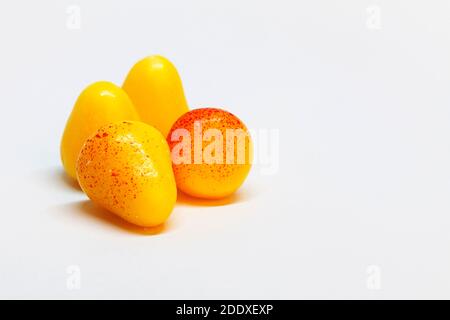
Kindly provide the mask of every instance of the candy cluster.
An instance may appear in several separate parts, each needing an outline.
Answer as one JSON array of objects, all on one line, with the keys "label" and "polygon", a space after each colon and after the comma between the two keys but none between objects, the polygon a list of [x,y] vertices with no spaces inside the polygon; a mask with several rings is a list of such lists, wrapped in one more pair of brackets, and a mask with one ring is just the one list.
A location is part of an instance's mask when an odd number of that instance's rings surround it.
[{"label": "candy cluster", "polygon": [[78,182],[81,188],[91,200],[133,224],[144,227],[152,227],[162,224],[170,215],[176,202],[178,190],[191,196],[207,199],[216,199],[229,196],[241,186],[250,171],[252,158],[252,141],[246,126],[234,115],[222,109],[208,108],[189,110],[179,75],[173,64],[162,56],[151,56],[138,61],[129,72],[122,87],[104,81],[91,84],[79,96],[67,122],[61,142],[61,158],[66,173]]}]

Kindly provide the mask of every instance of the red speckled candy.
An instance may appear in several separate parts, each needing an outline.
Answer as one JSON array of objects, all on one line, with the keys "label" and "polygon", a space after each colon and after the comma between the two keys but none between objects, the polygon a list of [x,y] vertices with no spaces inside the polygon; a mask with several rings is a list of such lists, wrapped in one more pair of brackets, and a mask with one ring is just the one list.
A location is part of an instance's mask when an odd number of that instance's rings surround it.
[{"label": "red speckled candy", "polygon": [[187,112],[176,121],[168,135],[167,139],[172,155],[173,168],[177,185],[180,190],[190,195],[201,198],[214,199],[225,197],[236,191],[243,183],[251,168],[252,150],[251,138],[247,129],[241,120],[234,115],[224,110],[213,108],[203,108]]},{"label": "red speckled candy", "polygon": [[94,202],[120,216],[131,223],[145,227],[158,225],[164,222],[170,214],[176,200],[176,186],[171,166],[169,149],[164,138],[158,130],[144,123],[135,121],[124,121],[105,126],[100,129],[84,144],[77,161],[77,174],[80,185],[83,190]]}]

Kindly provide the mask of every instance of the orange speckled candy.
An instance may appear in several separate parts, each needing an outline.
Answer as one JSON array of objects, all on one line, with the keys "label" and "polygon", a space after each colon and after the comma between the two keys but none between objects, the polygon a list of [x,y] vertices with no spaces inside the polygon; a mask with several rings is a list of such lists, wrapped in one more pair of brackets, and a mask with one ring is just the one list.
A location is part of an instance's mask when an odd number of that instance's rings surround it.
[{"label": "orange speckled candy", "polygon": [[216,199],[225,197],[233,193],[241,186],[248,174],[251,167],[252,153],[252,142],[248,130],[241,120],[234,115],[224,110],[213,108],[204,108],[190,111],[181,116],[174,124],[167,138],[171,151],[173,166],[177,187],[183,192],[195,197],[210,199]]},{"label": "orange speckled candy", "polygon": [[79,183],[84,192],[96,203],[126,220],[137,225],[147,227],[160,225],[168,218],[176,201],[177,191],[171,165],[170,152],[166,141],[158,130],[146,124],[136,121],[121,121],[103,127],[87,140],[80,152],[77,163],[77,175]]}]

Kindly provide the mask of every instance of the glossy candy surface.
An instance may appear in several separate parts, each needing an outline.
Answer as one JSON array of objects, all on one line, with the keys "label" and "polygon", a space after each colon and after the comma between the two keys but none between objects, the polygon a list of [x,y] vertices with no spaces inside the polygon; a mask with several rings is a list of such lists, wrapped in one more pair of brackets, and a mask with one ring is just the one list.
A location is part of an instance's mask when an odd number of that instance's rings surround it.
[{"label": "glossy candy surface", "polygon": [[176,121],[167,137],[172,157],[174,173],[178,189],[192,196],[201,198],[212,199],[222,198],[232,194],[241,186],[250,171],[252,156],[252,140],[244,123],[234,115],[224,110],[211,108],[193,110],[185,114]]},{"label": "glossy candy surface", "polygon": [[129,72],[124,82],[123,87],[133,102],[140,116],[142,121],[155,127],[165,136],[166,136],[174,122],[183,114],[189,110],[185,97],[180,77],[174,65],[168,60],[161,56],[154,55],[145,58],[137,62]]},{"label": "glossy candy surface", "polygon": [[170,152],[166,141],[158,130],[142,122],[121,121],[103,127],[87,140],[81,151],[77,164],[77,174],[80,185],[83,190],[94,202],[130,222],[139,226],[150,227],[162,224],[169,216],[176,201],[177,191],[171,165]]},{"label": "glossy candy surface", "polygon": [[109,82],[101,81],[90,85],[79,96],[74,106],[66,125],[62,138],[60,150],[62,163],[67,174],[76,180],[76,172],[75,168],[77,159],[80,151],[86,139],[102,126],[112,122],[123,120],[138,120],[139,117],[131,101],[123,90],[119,87]]}]

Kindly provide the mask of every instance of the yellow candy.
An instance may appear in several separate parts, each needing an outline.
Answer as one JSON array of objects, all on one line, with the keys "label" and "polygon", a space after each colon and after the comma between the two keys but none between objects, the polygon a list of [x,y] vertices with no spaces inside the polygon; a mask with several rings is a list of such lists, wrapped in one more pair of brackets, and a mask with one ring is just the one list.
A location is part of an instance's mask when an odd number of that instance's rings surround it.
[{"label": "yellow candy", "polygon": [[202,108],[193,110],[185,114],[175,122],[167,138],[172,155],[173,168],[178,188],[185,193],[195,197],[210,199],[216,199],[223,198],[232,194],[243,184],[251,168],[253,153],[253,146],[250,134],[243,122],[234,115],[224,110],[213,108]]},{"label": "yellow candy", "polygon": [[66,125],[61,144],[60,152],[63,165],[68,175],[76,179],[76,161],[80,151],[86,139],[102,126],[112,122],[123,120],[139,120],[139,117],[131,101],[125,92],[119,87],[109,82],[102,81],[90,85],[81,93],[77,100]]},{"label": "yellow candy", "polygon": [[87,140],[81,151],[77,164],[77,170],[78,180],[82,189],[94,202],[130,222],[139,226],[150,227],[162,224],[169,216],[176,202],[177,192],[174,176],[172,171],[169,147],[165,139],[159,131],[145,123],[124,121],[111,124],[103,127]]},{"label": "yellow candy", "polygon": [[168,60],[161,56],[150,56],[141,60],[134,65],[130,71],[123,85],[123,89],[126,91],[133,102],[142,120],[160,130],[163,135],[166,136],[174,122],[183,114],[189,110],[185,97],[181,81],[177,71],[173,64]]}]

